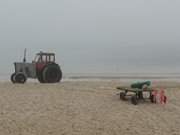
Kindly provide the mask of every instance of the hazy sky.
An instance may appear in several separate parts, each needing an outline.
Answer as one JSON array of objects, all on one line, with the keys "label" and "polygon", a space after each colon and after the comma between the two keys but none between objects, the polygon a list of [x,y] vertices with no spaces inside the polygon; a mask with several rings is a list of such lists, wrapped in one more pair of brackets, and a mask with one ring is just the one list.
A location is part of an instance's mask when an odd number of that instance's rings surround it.
[{"label": "hazy sky", "polygon": [[57,61],[61,64],[62,68],[65,73],[71,73],[104,72],[108,73],[123,72],[149,72],[153,71],[168,72],[177,72],[180,68],[180,0],[0,0],[0,60],[1,64],[0,69],[0,73],[9,73],[13,71],[13,62],[22,60],[23,51],[24,47],[28,49],[28,59],[30,62],[33,58],[35,53],[41,50],[48,51],[54,51],[57,55]]}]

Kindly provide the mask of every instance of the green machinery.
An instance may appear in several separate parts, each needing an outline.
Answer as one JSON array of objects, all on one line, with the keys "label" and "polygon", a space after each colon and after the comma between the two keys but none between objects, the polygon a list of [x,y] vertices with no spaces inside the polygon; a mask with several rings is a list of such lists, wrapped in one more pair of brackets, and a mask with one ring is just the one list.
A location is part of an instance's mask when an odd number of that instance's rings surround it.
[{"label": "green machinery", "polygon": [[133,83],[130,88],[124,87],[117,87],[117,89],[121,91],[119,95],[120,95],[120,99],[122,100],[126,100],[128,96],[129,97],[131,98],[131,103],[135,105],[137,105],[141,99],[142,102],[143,100],[144,102],[146,98],[143,95],[143,93],[150,93],[147,95],[149,95],[148,99],[153,103],[154,102],[154,98],[153,93],[152,95],[153,90],[154,89],[150,88],[151,82],[149,81],[144,81],[146,82],[141,82]]}]

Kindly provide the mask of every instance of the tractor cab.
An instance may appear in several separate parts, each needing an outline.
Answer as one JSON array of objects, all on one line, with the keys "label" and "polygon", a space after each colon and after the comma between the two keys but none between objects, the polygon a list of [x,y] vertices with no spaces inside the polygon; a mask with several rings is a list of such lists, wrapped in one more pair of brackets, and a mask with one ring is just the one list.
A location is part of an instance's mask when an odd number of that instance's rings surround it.
[{"label": "tractor cab", "polygon": [[46,66],[51,63],[55,63],[55,54],[54,53],[50,53],[40,52],[38,53],[37,53],[35,58],[33,62],[34,64],[35,62],[36,67],[36,71],[39,72],[41,72],[44,68]]},{"label": "tractor cab", "polygon": [[39,52],[41,53],[37,53],[35,58],[33,62],[34,63],[55,63],[55,54],[53,53],[49,53]]}]

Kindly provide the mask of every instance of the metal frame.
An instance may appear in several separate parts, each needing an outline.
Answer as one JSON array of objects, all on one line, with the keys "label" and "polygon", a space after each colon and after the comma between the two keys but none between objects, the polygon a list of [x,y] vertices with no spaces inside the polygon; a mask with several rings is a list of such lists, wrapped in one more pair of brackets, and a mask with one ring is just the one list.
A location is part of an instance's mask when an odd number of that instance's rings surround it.
[{"label": "metal frame", "polygon": [[[128,97],[131,97],[132,104],[136,104],[134,105],[139,104],[137,103],[141,100],[145,101],[145,99],[148,99],[143,97],[142,98],[140,97],[139,96],[140,93],[142,93],[142,96],[144,92],[149,93],[149,98],[148,98],[153,104],[153,94],[152,94],[154,90],[150,88],[142,89],[135,89],[124,87],[117,87],[116,89],[120,90],[121,92],[119,93],[120,97],[121,100],[125,100],[127,96]],[[129,93],[133,93],[134,94],[129,94]],[[123,96],[123,97],[120,96],[124,95]],[[132,101],[133,99],[134,101],[134,102]]]}]

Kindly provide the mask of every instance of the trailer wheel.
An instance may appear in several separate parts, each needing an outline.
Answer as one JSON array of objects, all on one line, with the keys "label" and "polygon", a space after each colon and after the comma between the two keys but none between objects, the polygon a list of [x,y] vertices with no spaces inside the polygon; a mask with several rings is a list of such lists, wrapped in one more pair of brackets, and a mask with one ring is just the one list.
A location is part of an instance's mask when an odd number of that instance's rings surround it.
[{"label": "trailer wheel", "polygon": [[151,103],[156,103],[155,96],[154,95],[150,95],[150,99]]},{"label": "trailer wheel", "polygon": [[25,75],[23,73],[19,73],[15,75],[15,79],[16,83],[19,83],[24,84],[25,83],[27,79]]},{"label": "trailer wheel", "polygon": [[62,78],[62,72],[60,68],[57,64],[51,64],[49,65],[48,65],[44,68],[43,73],[43,81],[46,83],[53,83],[60,82],[60,81]]},{"label": "trailer wheel", "polygon": [[137,105],[138,104],[138,100],[136,96],[132,96],[131,98],[131,102],[133,105]]},{"label": "trailer wheel", "polygon": [[16,73],[13,73],[11,76],[11,81],[12,83],[16,83],[15,77]]},{"label": "trailer wheel", "polygon": [[125,96],[127,95],[123,92],[120,92],[120,99],[122,100],[126,100]]}]

